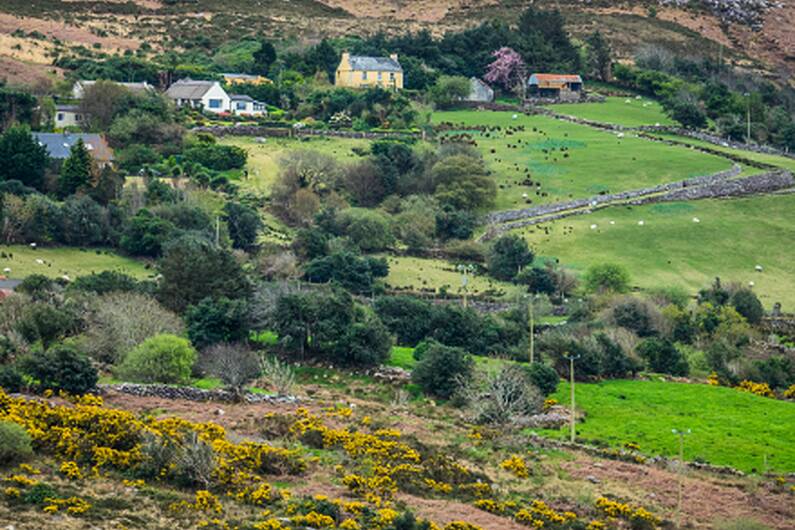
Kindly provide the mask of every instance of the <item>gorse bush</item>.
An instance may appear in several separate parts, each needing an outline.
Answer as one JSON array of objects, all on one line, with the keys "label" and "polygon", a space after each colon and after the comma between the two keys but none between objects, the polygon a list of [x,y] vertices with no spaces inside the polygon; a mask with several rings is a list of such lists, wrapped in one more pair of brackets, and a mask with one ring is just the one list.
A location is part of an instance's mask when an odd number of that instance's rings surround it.
[{"label": "gorse bush", "polygon": [[0,421],[0,465],[4,466],[11,464],[15,464],[29,458],[33,453],[30,437],[24,428],[16,423],[8,421]]},{"label": "gorse bush", "polygon": [[133,381],[147,383],[185,383],[190,379],[191,371],[197,356],[196,352],[187,339],[167,334],[162,334],[150,338],[145,341],[128,353],[118,370],[119,376]]}]

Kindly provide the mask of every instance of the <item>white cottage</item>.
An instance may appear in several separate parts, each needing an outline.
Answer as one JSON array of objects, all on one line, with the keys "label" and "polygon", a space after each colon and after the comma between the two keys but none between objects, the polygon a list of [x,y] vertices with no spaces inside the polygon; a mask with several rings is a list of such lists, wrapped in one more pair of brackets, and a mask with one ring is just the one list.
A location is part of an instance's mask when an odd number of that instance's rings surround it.
[{"label": "white cottage", "polygon": [[265,104],[254,99],[247,95],[236,95],[234,94],[230,96],[231,106],[231,112],[234,114],[244,116],[260,116],[267,115],[267,109]]},{"label": "white cottage", "polygon": [[231,101],[230,97],[218,81],[203,81],[187,79],[183,79],[176,82],[171,85],[166,92],[166,96],[172,100],[179,107],[187,106],[218,114],[223,113],[227,113],[231,111]]},{"label": "white cottage", "polygon": [[[152,92],[155,90],[153,86],[146,82],[117,82],[113,81],[113,83],[124,87],[132,92],[139,94],[145,94],[148,92]],[[82,99],[86,89],[94,85],[98,81],[92,80],[81,80],[74,83],[72,90],[72,95],[74,99]]]},{"label": "white cottage", "polygon": [[84,122],[84,116],[77,105],[57,104],[55,108],[54,124],[56,129],[63,129],[71,127],[82,127]]}]

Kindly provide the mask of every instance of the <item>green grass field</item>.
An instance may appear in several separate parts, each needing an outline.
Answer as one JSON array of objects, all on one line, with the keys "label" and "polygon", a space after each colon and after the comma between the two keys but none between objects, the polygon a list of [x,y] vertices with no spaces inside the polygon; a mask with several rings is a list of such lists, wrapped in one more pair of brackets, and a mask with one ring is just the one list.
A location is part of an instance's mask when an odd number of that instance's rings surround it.
[{"label": "green grass field", "polygon": [[[152,271],[147,269],[144,262],[116,254],[112,251],[105,249],[83,249],[64,247],[40,247],[34,250],[24,245],[0,245],[0,272],[9,267],[10,272],[4,274],[10,278],[21,279],[31,274],[43,274],[50,277],[60,277],[66,275],[73,279],[79,276],[87,275],[108,270],[123,272],[137,278],[142,279],[151,275]],[[36,262],[42,260],[42,265]]]},{"label": "green grass field", "polygon": [[[536,227],[529,227],[516,232],[524,234],[535,250],[543,256],[559,258],[564,265],[582,273],[590,265],[608,262],[622,264],[631,272],[633,285],[644,288],[671,285],[683,286],[692,292],[711,283],[717,275],[725,282],[755,283],[754,289],[768,308],[775,302],[781,302],[787,311],[795,310],[795,278],[792,273],[795,250],[791,243],[795,237],[795,195],[770,195],[728,200],[709,200],[655,204],[638,207],[613,207],[590,214],[568,218]],[[761,273],[754,270],[759,264],[765,269]]]},{"label": "green grass field", "polygon": [[[638,138],[630,132],[620,139],[615,134],[543,116],[527,116],[520,113],[514,121],[510,112],[466,111],[435,112],[432,119],[436,123],[447,122],[469,126],[482,125],[508,127],[524,126],[525,130],[507,136],[505,132],[472,133],[489,166],[495,174],[499,189],[494,210],[500,210],[527,207],[531,205],[593,196],[602,192],[624,191],[716,172],[729,169],[732,163],[722,157],[705,154],[683,147],[669,146]],[[526,183],[528,178],[534,182],[531,186]]]},{"label": "green grass field", "polygon": [[351,162],[358,158],[351,149],[357,147],[366,148],[369,140],[338,138],[306,137],[301,139],[285,138],[267,138],[264,143],[259,143],[254,137],[228,136],[218,141],[223,144],[237,146],[246,150],[249,156],[247,167],[249,174],[248,178],[237,183],[245,190],[253,191],[263,195],[268,195],[278,174],[278,166],[279,158],[291,150],[308,149],[319,151],[333,156],[343,162]]},{"label": "green grass field", "polygon": [[[387,258],[389,266],[389,274],[386,280],[387,287],[405,289],[417,292],[424,290],[431,290],[437,294],[444,288],[449,294],[456,295],[464,294],[461,285],[461,275],[455,268],[454,264],[441,260],[399,256],[382,256]],[[487,294],[492,298],[514,299],[520,291],[519,287],[509,283],[496,280],[484,275],[473,275],[469,277],[468,294],[474,296]]]},{"label": "green grass field", "polygon": [[[592,442],[602,442],[618,448],[627,442],[638,443],[643,454],[671,456],[678,454],[678,439],[671,429],[691,429],[692,433],[685,438],[684,455],[687,461],[700,460],[717,465],[728,465],[747,472],[763,471],[766,457],[769,469],[784,472],[795,472],[795,403],[760,397],[729,388],[695,384],[643,381],[612,380],[596,384],[576,384],[576,402],[578,410],[586,413],[585,420],[576,425],[578,438]],[[569,402],[569,385],[562,383],[554,397],[564,404]],[[563,437],[568,436],[568,428],[557,431],[543,431],[550,436]]]},{"label": "green grass field", "polygon": [[561,104],[553,105],[546,107],[555,112],[599,122],[631,127],[635,127],[643,125],[673,125],[677,123],[667,115],[661,105],[656,101],[645,98],[638,99],[634,97],[607,97],[604,103]]}]

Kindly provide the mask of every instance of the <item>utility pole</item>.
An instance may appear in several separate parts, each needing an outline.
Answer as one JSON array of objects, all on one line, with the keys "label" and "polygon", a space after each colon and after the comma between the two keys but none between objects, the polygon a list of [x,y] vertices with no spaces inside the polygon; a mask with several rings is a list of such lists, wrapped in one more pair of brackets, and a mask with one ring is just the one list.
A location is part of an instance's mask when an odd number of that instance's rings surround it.
[{"label": "utility pole", "polygon": [[468,304],[468,285],[469,281],[468,274],[474,273],[475,267],[471,264],[458,264],[457,269],[462,275],[461,279],[461,283],[463,294],[463,307],[467,308]]},{"label": "utility pole", "polygon": [[215,240],[216,246],[219,246],[220,242],[220,217],[218,216],[216,217],[216,221]]},{"label": "utility pole", "polygon": [[531,366],[535,362],[534,355],[534,307],[535,297],[531,297],[529,305],[529,335],[530,357],[530,362]]},{"label": "utility pole", "polygon": [[672,433],[676,434],[679,438],[679,464],[678,468],[679,472],[678,497],[676,516],[676,524],[677,528],[681,528],[681,510],[683,494],[684,464],[684,457],[683,453],[684,441],[684,436],[691,434],[691,429],[684,430],[672,429]]},{"label": "utility pole", "polygon": [[570,409],[571,407],[570,416],[570,442],[574,443],[575,439],[576,406],[575,405],[575,389],[574,366],[574,361],[580,357],[580,355],[573,356],[567,352],[564,354],[564,358],[568,359],[570,363],[570,398],[571,402]]},{"label": "utility pole", "polygon": [[750,105],[750,93],[747,92],[743,94],[746,98],[747,108],[747,123],[746,140],[746,144],[750,144],[751,138],[751,128]]}]

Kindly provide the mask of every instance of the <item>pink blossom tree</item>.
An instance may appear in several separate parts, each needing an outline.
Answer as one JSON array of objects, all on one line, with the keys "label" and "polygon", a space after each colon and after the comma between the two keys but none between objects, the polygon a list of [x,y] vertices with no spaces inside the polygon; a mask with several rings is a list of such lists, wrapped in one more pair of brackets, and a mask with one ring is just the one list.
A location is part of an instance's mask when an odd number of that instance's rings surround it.
[{"label": "pink blossom tree", "polygon": [[509,47],[503,47],[491,54],[496,59],[488,65],[484,78],[487,82],[497,84],[501,86],[506,90],[516,92],[523,100],[525,99],[527,78],[527,66],[519,53]]}]

